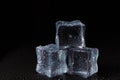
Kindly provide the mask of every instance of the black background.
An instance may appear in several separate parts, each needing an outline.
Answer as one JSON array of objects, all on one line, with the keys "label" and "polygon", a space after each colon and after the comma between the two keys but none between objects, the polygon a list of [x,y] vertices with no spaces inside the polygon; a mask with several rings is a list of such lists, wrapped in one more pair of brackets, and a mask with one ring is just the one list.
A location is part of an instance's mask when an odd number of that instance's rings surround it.
[{"label": "black background", "polygon": [[1,15],[0,38],[0,67],[1,79],[5,79],[6,80],[3,75],[9,76],[6,78],[10,79],[15,78],[14,74],[17,74],[16,77],[20,77],[20,80],[22,80],[21,76],[27,79],[26,76],[30,79],[29,76],[36,74],[34,70],[36,65],[36,60],[35,47],[39,45],[45,45],[56,42],[55,41],[55,33],[56,31],[55,26],[55,22],[59,20],[71,21],[74,20],[81,20],[85,25],[86,23],[86,36],[85,34],[86,43],[87,47],[95,47],[99,48],[99,57],[98,62],[99,66],[99,70],[97,78],[100,79],[112,79],[119,80],[120,70],[120,41],[119,37],[120,33],[119,24],[119,3],[114,1],[94,1],[78,0],[80,1],[72,0],[65,0],[67,1],[61,0],[46,0],[40,1],[32,0],[32,8],[30,7],[28,2],[15,2],[15,4],[7,2],[3,4],[1,11],[2,15]]}]

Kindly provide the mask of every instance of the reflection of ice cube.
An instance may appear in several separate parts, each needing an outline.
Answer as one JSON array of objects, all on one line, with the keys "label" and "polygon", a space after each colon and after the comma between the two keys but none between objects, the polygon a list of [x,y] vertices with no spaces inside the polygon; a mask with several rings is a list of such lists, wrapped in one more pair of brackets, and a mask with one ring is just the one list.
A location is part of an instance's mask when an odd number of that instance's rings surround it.
[{"label": "reflection of ice cube", "polygon": [[74,21],[69,22],[65,21],[60,21],[56,22],[56,41],[57,47],[61,49],[73,47],[74,48],[81,48],[85,47],[84,33],[85,31],[85,25],[80,22],[79,20],[76,20]]},{"label": "reflection of ice cube", "polygon": [[39,46],[36,48],[37,56],[37,63],[36,70],[37,72],[47,76],[49,77],[53,77],[59,75],[60,75],[67,72],[66,57],[66,51],[64,50],[58,50],[56,47],[56,45],[52,44],[45,46]]},{"label": "reflection of ice cube", "polygon": [[68,62],[67,60],[68,64],[67,62],[68,66],[68,73],[70,74],[74,74],[79,75],[85,78],[86,78],[92,75],[97,72],[98,72],[98,67],[97,62],[98,56],[99,52],[98,54],[98,49],[96,48],[84,48],[80,49],[79,47],[79,49],[75,48],[70,48],[72,49],[68,49],[67,54],[68,52],[68,60],[67,58]]}]

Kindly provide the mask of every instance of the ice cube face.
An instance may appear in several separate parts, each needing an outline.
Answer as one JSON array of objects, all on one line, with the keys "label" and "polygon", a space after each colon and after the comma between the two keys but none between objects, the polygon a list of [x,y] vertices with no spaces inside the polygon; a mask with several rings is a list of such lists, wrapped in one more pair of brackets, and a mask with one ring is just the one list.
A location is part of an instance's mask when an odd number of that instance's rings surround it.
[{"label": "ice cube face", "polygon": [[59,75],[61,75],[67,72],[66,57],[66,51],[64,50],[59,50],[57,49],[55,44],[48,44],[50,45],[43,46],[39,46],[36,48],[37,58],[37,62],[36,71],[41,74],[44,75],[46,75],[48,77],[53,77]]},{"label": "ice cube face", "polygon": [[56,42],[57,46],[59,49],[72,48],[81,48],[85,47],[84,33],[85,31],[85,25],[80,22],[79,20],[74,20],[76,21],[69,21],[71,22],[64,21],[60,21],[56,22]]},{"label": "ice cube face", "polygon": [[99,53],[98,55],[98,49],[96,48],[72,48],[67,50],[68,57],[67,61],[68,67],[68,72],[69,74],[73,74],[80,75],[82,77],[86,78],[96,73],[97,71],[98,73],[98,68],[97,61]]}]

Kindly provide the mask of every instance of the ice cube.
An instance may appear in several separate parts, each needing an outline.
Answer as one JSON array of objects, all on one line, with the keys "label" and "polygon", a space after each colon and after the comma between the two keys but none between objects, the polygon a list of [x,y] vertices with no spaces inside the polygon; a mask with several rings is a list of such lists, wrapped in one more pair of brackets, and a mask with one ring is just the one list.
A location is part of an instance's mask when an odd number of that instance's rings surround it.
[{"label": "ice cube", "polygon": [[63,49],[72,47],[75,48],[81,48],[85,47],[85,42],[84,38],[85,26],[82,22],[78,20],[73,20],[75,21],[69,21],[71,22],[65,21],[60,21],[56,22],[56,43],[58,48]]},{"label": "ice cube", "polygon": [[66,57],[66,51],[64,50],[58,50],[55,44],[48,44],[50,45],[43,46],[39,46],[36,48],[37,58],[37,62],[36,71],[41,74],[44,75],[48,76],[49,77],[53,77],[59,75],[61,75],[67,72]]},{"label": "ice cube", "polygon": [[82,77],[86,78],[98,72],[98,68],[97,61],[99,53],[98,54],[98,49],[96,48],[71,48],[70,50],[69,48],[67,52],[68,56],[67,60],[68,68],[68,72],[69,74],[73,74],[80,75]]}]

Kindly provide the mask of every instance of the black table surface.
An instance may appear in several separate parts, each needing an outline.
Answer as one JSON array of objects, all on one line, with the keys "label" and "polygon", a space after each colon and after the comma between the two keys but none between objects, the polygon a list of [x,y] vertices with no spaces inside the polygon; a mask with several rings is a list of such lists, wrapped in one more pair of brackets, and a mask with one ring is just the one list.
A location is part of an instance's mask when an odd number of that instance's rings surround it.
[{"label": "black table surface", "polygon": [[104,51],[105,50],[101,48],[100,51],[100,55],[98,60],[99,68],[99,72],[96,74],[86,79],[84,79],[76,75],[71,75],[65,74],[61,76],[59,76],[52,78],[48,78],[45,76],[39,74],[35,71],[37,59],[36,58],[36,54],[35,49],[36,45],[28,44],[24,44],[24,45],[17,47],[7,52],[8,54],[3,56],[3,57],[0,58],[0,80],[120,80],[120,64],[119,57],[120,59],[119,55],[114,55],[114,56],[110,54],[111,55],[106,54],[105,56]]}]

